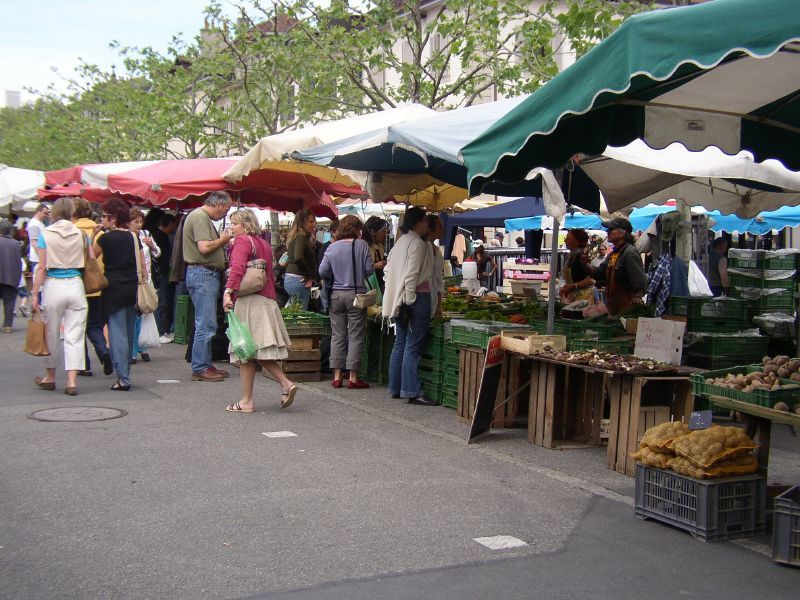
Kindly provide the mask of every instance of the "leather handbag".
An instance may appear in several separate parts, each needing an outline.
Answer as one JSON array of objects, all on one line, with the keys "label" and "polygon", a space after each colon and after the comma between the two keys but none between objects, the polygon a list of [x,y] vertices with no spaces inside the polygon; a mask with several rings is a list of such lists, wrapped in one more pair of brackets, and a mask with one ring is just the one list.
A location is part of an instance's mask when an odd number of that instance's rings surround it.
[{"label": "leather handbag", "polygon": [[251,246],[252,254],[255,258],[247,262],[246,269],[236,293],[238,297],[254,294],[260,292],[266,284],[267,279],[267,260],[257,257],[255,245],[251,237],[248,236]]},{"label": "leather handbag", "polygon": [[36,356],[48,356],[51,354],[47,343],[46,334],[46,325],[42,317],[41,312],[37,310],[32,315],[28,322],[24,352]]},{"label": "leather handbag", "polygon": [[[355,308],[363,310],[375,304],[377,294],[376,290],[371,290],[365,293],[358,293],[357,286],[353,286],[356,292],[353,304]],[[357,240],[354,239],[351,245],[352,255],[353,274],[354,282],[358,282],[358,272],[356,267],[355,252],[355,244]]]},{"label": "leather handbag", "polygon": [[88,241],[85,247],[85,263],[82,276],[86,295],[93,294],[107,288],[109,284],[100,267],[97,259],[89,255]]},{"label": "leather handbag", "polygon": [[138,238],[135,233],[131,232],[134,239],[134,247],[138,279],[136,308],[142,314],[154,313],[158,306],[158,296],[153,284],[145,279],[144,274],[143,266],[141,262],[141,254],[139,247]]}]

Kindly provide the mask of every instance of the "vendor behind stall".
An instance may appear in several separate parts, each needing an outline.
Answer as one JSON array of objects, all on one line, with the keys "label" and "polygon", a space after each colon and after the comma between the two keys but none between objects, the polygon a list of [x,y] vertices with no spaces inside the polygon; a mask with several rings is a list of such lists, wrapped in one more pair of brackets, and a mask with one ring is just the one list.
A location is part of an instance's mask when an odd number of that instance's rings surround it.
[{"label": "vendor behind stall", "polygon": [[569,231],[566,236],[565,244],[570,253],[565,262],[562,273],[565,282],[559,291],[562,298],[567,304],[581,300],[586,300],[590,303],[594,303],[595,293],[594,281],[591,276],[593,271],[586,251],[589,240],[587,232],[583,229],[577,228]]},{"label": "vendor behind stall", "polygon": [[647,287],[647,281],[641,257],[633,244],[632,225],[626,218],[615,218],[602,223],[608,234],[607,241],[613,244],[614,248],[607,258],[594,272],[594,280],[605,281],[607,290],[607,299],[606,304],[609,314],[616,315],[624,313],[634,304],[641,304]]}]

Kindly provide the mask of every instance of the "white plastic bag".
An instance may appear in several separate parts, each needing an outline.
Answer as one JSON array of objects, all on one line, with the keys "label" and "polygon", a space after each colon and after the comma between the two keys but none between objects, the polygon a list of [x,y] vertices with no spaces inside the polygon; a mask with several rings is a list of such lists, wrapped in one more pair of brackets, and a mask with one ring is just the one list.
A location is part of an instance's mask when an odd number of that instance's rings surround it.
[{"label": "white plastic bag", "polygon": [[156,323],[155,317],[153,313],[143,314],[142,317],[141,326],[138,341],[138,347],[143,350],[161,346],[160,345],[158,329]]},{"label": "white plastic bag", "polygon": [[690,296],[695,297],[709,297],[713,296],[708,283],[705,277],[700,269],[694,261],[690,261],[689,266],[688,283]]}]

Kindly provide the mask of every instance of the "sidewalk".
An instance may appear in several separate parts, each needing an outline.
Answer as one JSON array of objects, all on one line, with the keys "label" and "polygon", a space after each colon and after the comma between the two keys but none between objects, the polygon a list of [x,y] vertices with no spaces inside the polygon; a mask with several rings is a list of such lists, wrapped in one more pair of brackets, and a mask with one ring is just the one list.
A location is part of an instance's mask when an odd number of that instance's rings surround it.
[{"label": "sidewalk", "polygon": [[[277,383],[257,378],[256,414],[226,414],[225,405],[238,399],[239,383],[235,368],[226,383],[189,383],[190,368],[182,359],[185,346],[169,345],[152,351],[153,362],[133,366],[134,389],[128,394],[108,391],[113,377],[80,378],[78,397],[33,389],[40,361],[21,353],[22,332],[0,337],[0,371],[4,387],[0,400],[0,598],[135,598],[262,597],[273,594],[294,598],[458,598],[516,597],[574,597],[592,589],[592,597],[675,597],[682,590],[697,594],[713,589],[738,598],[744,592],[793,599],[800,572],[776,566],[763,555],[730,543],[704,544],[659,523],[637,521],[631,511],[633,480],[606,470],[603,449],[552,451],[527,444],[524,430],[496,431],[476,445],[465,445],[466,424],[458,423],[451,409],[412,406],[390,398],[384,389],[333,390],[328,383],[304,384],[293,406],[281,412]],[[124,418],[88,423],[43,423],[26,418],[34,410],[61,406],[102,406],[127,410]],[[515,536],[529,545],[518,549],[489,550],[472,539],[502,534]],[[773,460],[797,468],[796,454],[775,451]],[[603,579],[591,582],[576,578],[578,567]],[[687,575],[701,563],[709,566],[705,579]],[[292,431],[297,437],[268,438],[262,433]]]}]

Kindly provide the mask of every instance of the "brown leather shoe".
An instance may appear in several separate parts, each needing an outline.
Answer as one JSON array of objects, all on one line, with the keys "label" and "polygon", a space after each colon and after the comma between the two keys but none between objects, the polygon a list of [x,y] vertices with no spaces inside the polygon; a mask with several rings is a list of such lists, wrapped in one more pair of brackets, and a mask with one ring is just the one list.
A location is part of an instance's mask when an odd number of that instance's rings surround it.
[{"label": "brown leather shoe", "polygon": [[191,378],[192,381],[196,381],[217,382],[223,381],[223,376],[209,368],[204,371],[200,373],[192,373]]},{"label": "brown leather shoe", "polygon": [[228,378],[229,376],[229,372],[225,370],[219,369],[215,367],[212,365],[208,370],[218,374],[223,378]]},{"label": "brown leather shoe", "polygon": [[43,382],[43,378],[37,377],[34,380],[35,385],[37,385],[41,390],[51,391],[55,390],[56,386],[55,382]]}]

